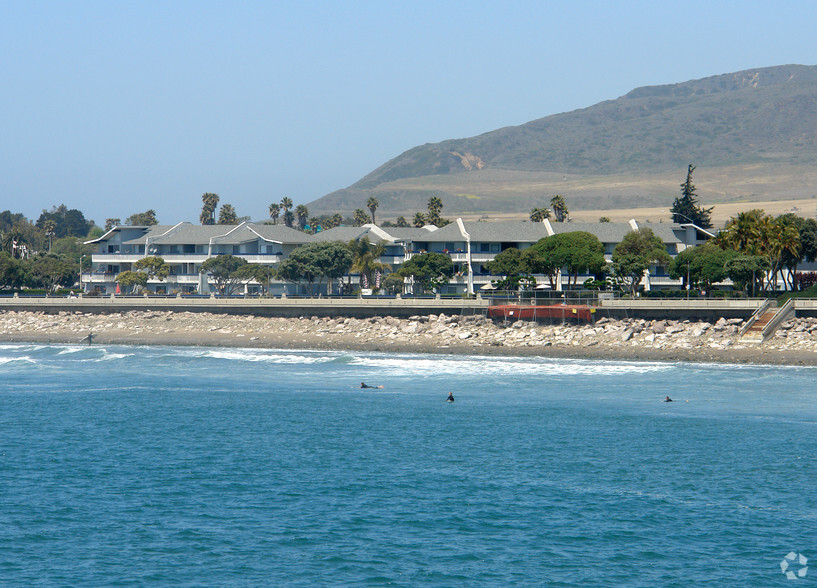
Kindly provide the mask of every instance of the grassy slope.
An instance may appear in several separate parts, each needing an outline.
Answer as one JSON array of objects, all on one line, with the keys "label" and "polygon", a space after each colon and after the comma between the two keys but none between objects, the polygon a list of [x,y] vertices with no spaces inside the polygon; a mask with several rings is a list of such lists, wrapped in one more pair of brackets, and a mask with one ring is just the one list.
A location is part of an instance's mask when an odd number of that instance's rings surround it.
[{"label": "grassy slope", "polygon": [[[640,88],[618,99],[573,112],[547,117],[516,127],[508,127],[476,137],[418,146],[391,160],[349,188],[332,193],[308,205],[313,213],[359,209],[371,194],[380,199],[380,216],[409,215],[424,208],[430,195],[443,195],[446,214],[528,211],[533,206],[544,206],[553,194],[563,194],[572,210],[669,206],[677,194],[689,162],[698,166],[694,179],[703,203],[710,205],[718,202],[810,198],[817,194],[817,67],[782,66],[729,74],[668,86]],[[475,155],[486,165],[482,170],[466,171],[453,151]]]}]

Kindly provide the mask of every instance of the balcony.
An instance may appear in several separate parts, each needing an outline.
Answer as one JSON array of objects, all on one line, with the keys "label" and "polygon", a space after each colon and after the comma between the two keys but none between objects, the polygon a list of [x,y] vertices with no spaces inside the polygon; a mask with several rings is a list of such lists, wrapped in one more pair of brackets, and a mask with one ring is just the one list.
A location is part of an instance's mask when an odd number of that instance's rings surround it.
[{"label": "balcony", "polygon": [[282,260],[283,256],[282,254],[236,254],[236,256],[245,259],[248,263],[265,264],[265,265],[278,263]]},{"label": "balcony", "polygon": [[91,260],[95,263],[108,263],[112,264],[127,263],[133,263],[145,257],[145,254],[123,253],[94,253]]},{"label": "balcony", "polygon": [[113,283],[115,281],[116,273],[100,272],[83,272],[81,275],[81,284]]}]

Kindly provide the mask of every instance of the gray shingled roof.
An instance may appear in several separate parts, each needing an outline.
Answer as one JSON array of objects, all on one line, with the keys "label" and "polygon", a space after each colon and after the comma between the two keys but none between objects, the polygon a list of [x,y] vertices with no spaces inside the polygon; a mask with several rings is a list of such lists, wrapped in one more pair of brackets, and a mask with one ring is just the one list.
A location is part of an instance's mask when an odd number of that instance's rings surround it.
[{"label": "gray shingled roof", "polygon": [[[465,222],[464,226],[472,242],[509,242],[532,243],[549,235],[543,223],[516,221],[499,221],[497,222]],[[455,221],[417,240],[432,242],[462,242],[464,239]]]},{"label": "gray shingled roof", "polygon": [[[144,231],[140,237],[123,241],[123,244],[133,245],[144,244],[147,236],[152,238],[162,234],[173,228],[174,225],[153,225],[148,227],[138,227]],[[135,228],[133,227],[119,227],[120,229],[125,228]]]},{"label": "gray shingled roof", "polygon": [[[582,231],[593,234],[603,243],[620,243],[625,235],[633,230],[629,222],[623,223],[607,223],[571,221],[566,223],[550,222],[555,234]],[[653,223],[637,222],[638,228],[650,228],[665,243],[676,243],[681,242],[672,230],[673,225],[666,223]]]},{"label": "gray shingled roof", "polygon": [[312,240],[324,242],[329,241],[340,241],[346,243],[354,239],[362,238],[365,235],[369,233],[368,229],[364,227],[333,227],[333,228],[321,231],[312,236]]},{"label": "gray shingled roof", "polygon": [[681,229],[680,225],[671,223],[651,223],[642,221],[637,223],[640,228],[648,228],[652,230],[655,235],[662,239],[662,242],[667,243],[679,243],[683,241],[677,237],[675,230]]},{"label": "gray shingled roof", "polygon": [[214,238],[212,242],[220,244],[238,244],[256,240],[260,237],[266,241],[280,243],[292,243],[301,244],[310,242],[314,239],[310,235],[285,225],[268,225],[264,224],[248,223],[224,236]]},{"label": "gray shingled roof", "polygon": [[551,222],[551,226],[555,234],[560,234],[581,231],[590,233],[594,235],[603,243],[619,243],[625,235],[633,230],[632,226],[628,223],[622,223],[574,222]]},{"label": "gray shingled roof", "polygon": [[210,239],[225,235],[229,232],[237,228],[238,225],[194,225],[190,223],[183,223],[166,234],[158,236],[150,239],[151,243],[165,245],[194,244],[204,244],[209,243]]},{"label": "gray shingled roof", "polygon": [[[367,236],[375,243],[383,240],[369,227],[336,227],[310,235],[286,226],[249,223],[238,225],[196,225],[184,222],[177,225],[156,225],[148,227],[138,227],[144,230],[143,236],[122,242],[126,244],[144,244],[147,237],[152,243],[166,245],[191,244],[208,244],[212,238],[214,243],[237,244],[261,238],[271,242],[300,244],[316,241],[336,241],[347,242]],[[548,235],[545,225],[541,223],[518,221],[499,221],[495,222],[465,222],[464,225],[473,242],[500,242],[533,243]],[[434,231],[421,228],[389,227],[380,229],[396,241],[450,242],[465,241],[456,222],[454,222]],[[572,221],[566,223],[550,222],[554,233],[585,231],[595,235],[604,243],[619,243],[632,228],[629,223],[601,223]],[[684,230],[682,226],[670,223],[655,223],[639,222],[637,226],[649,228],[666,244],[683,242],[675,232]],[[105,239],[99,238],[88,243],[100,242]]]},{"label": "gray shingled roof", "polygon": [[381,227],[381,229],[392,237],[397,241],[407,241],[416,240],[420,241],[424,240],[435,231],[430,231],[424,228],[408,227]]}]

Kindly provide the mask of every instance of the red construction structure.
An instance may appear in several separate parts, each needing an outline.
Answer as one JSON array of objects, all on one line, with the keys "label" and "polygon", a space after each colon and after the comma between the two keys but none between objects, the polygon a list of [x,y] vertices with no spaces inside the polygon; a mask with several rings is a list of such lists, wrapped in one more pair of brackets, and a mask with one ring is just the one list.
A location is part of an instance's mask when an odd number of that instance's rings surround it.
[{"label": "red construction structure", "polygon": [[535,305],[528,306],[518,305],[497,305],[488,307],[488,317],[493,319],[514,320],[552,320],[557,319],[565,322],[572,321],[584,321],[592,324],[595,310],[588,306],[559,304],[555,305],[539,306]]}]

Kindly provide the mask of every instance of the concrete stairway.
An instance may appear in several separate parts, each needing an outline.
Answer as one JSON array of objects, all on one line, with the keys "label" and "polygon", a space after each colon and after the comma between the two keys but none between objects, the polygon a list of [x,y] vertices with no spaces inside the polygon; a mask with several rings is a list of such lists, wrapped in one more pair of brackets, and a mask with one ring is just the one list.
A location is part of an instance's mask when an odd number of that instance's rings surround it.
[{"label": "concrete stairway", "polygon": [[774,318],[777,313],[777,309],[773,308],[763,312],[741,336],[740,341],[744,343],[763,343],[765,339],[764,338],[763,331],[769,322]]},{"label": "concrete stairway", "polygon": [[761,344],[767,339],[771,337],[779,327],[784,322],[795,315],[794,299],[790,299],[786,304],[779,308],[768,306],[759,310],[759,312],[752,316],[745,329],[741,333],[740,342]]}]

